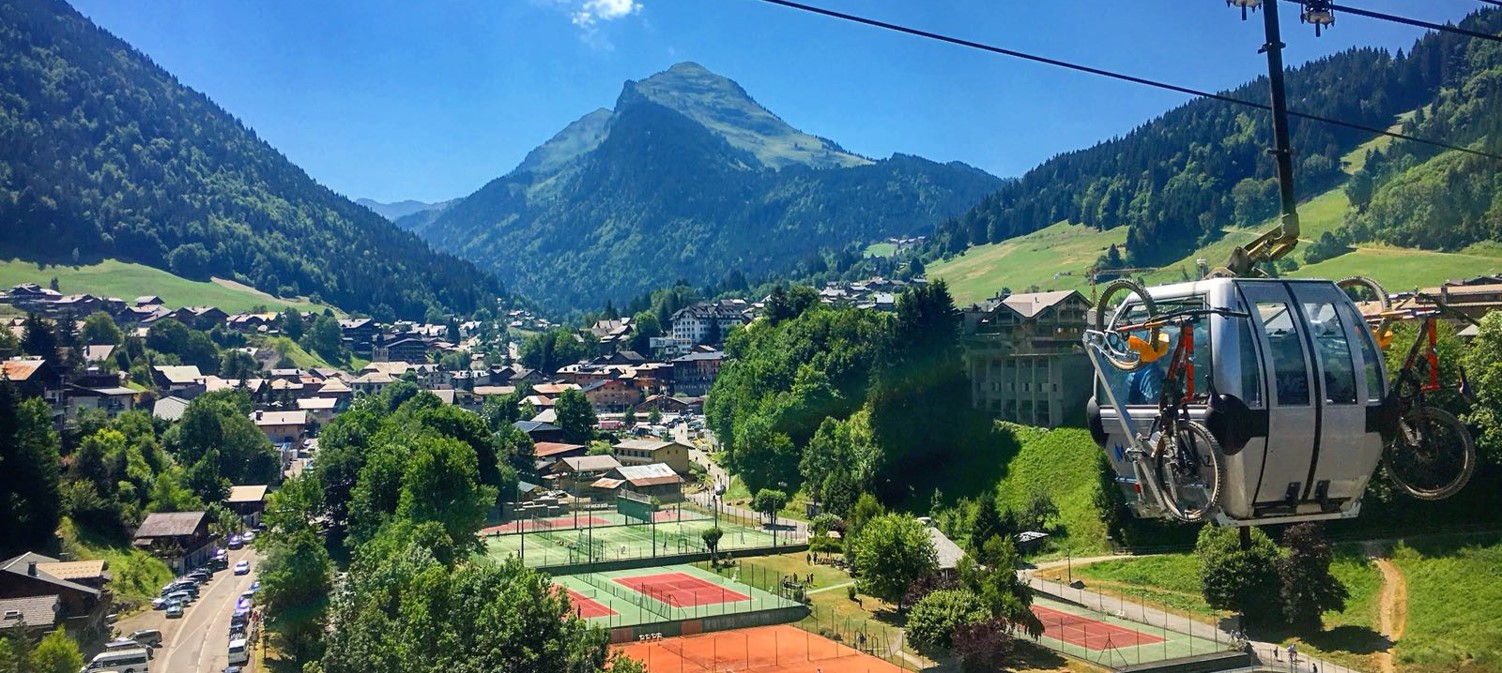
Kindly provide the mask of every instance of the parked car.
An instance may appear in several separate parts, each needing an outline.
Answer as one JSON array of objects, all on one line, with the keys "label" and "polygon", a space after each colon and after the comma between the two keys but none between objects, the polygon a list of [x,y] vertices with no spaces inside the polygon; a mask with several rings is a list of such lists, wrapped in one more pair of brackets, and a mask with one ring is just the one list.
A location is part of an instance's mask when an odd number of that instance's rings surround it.
[{"label": "parked car", "polygon": [[259,580],[254,580],[251,584],[247,593],[253,595],[259,591],[261,587],[261,584]]},{"label": "parked car", "polygon": [[193,579],[200,584],[206,583],[213,578],[213,573],[206,569],[199,569],[189,573],[186,577]]},{"label": "parked car", "polygon": [[159,647],[164,639],[161,631],[154,629],[141,629],[135,631],[130,634],[129,638],[137,643],[151,647]]},{"label": "parked car", "polygon": [[190,593],[186,591],[177,591],[170,594],[166,597],[169,602],[176,602],[183,605],[187,605],[193,602],[195,597]]},{"label": "parked car", "polygon": [[250,562],[247,560],[242,560],[235,564],[234,571],[234,575],[247,575],[250,571]]},{"label": "parked car", "polygon": [[165,609],[169,601],[164,597],[160,597],[152,599],[152,606],[153,610],[158,610]]},{"label": "parked car", "polygon": [[253,541],[256,537],[256,533],[253,531],[246,531],[241,535],[242,542],[247,544]]},{"label": "parked car", "polygon": [[183,616],[184,612],[182,603],[175,601],[171,601],[166,608],[166,618],[179,618]]},{"label": "parked car", "polygon": [[229,549],[233,550],[242,548],[244,545],[244,539],[239,535],[232,535],[229,539],[227,545]]}]

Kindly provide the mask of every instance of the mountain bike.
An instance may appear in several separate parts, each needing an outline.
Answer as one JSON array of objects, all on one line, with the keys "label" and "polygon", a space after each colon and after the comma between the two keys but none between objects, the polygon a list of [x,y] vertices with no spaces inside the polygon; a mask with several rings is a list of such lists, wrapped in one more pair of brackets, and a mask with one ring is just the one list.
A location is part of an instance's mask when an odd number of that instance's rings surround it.
[{"label": "mountain bike", "polygon": [[1439,317],[1446,316],[1475,324],[1470,317],[1447,306],[1438,298],[1422,294],[1417,297],[1431,304],[1394,309],[1379,285],[1369,279],[1349,278],[1338,283],[1344,290],[1363,286],[1376,294],[1381,310],[1365,316],[1382,351],[1388,351],[1393,341],[1392,325],[1398,322],[1419,321],[1419,330],[1400,367],[1393,374],[1391,388],[1384,403],[1394,420],[1382,459],[1389,476],[1400,489],[1417,499],[1438,500],[1450,497],[1461,490],[1471,478],[1477,462],[1473,438],[1466,426],[1454,415],[1429,401],[1428,395],[1452,387],[1468,403],[1472,397],[1464,368],[1459,368],[1454,386],[1442,384],[1437,325]]},{"label": "mountain bike", "polygon": [[[1146,435],[1134,434],[1126,421],[1126,408],[1109,392],[1127,435],[1133,438],[1133,448],[1127,452],[1150,467],[1150,489],[1171,515],[1186,522],[1200,521],[1215,513],[1225,478],[1223,449],[1206,426],[1190,417],[1190,406],[1200,398],[1195,384],[1195,326],[1211,315],[1246,319],[1247,314],[1216,308],[1188,308],[1160,314],[1150,295],[1136,282],[1120,278],[1106,287],[1101,296],[1093,329],[1087,330],[1086,340],[1094,362],[1104,359],[1111,367],[1124,372],[1159,372],[1163,376],[1157,391],[1157,413]],[[1141,322],[1110,326],[1106,322],[1113,297],[1124,293],[1138,298],[1131,317],[1136,318],[1139,311],[1143,314]],[[1177,330],[1178,339],[1169,354],[1169,332]],[[1166,370],[1158,364],[1167,356]]]}]

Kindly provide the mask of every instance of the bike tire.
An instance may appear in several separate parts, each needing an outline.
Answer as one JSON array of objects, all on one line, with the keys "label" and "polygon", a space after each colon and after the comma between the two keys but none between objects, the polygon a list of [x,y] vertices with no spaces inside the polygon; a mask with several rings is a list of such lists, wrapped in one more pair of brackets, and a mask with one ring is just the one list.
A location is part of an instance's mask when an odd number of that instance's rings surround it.
[{"label": "bike tire", "polygon": [[1353,288],[1364,288],[1371,291],[1379,304],[1382,311],[1391,310],[1391,300],[1383,287],[1373,279],[1361,276],[1352,276],[1336,282],[1337,287],[1344,291]]},{"label": "bike tire", "polygon": [[[1459,419],[1447,411],[1436,407],[1427,406],[1415,409],[1400,420],[1400,428],[1397,438],[1390,442],[1383,454],[1383,463],[1390,479],[1404,492],[1417,499],[1429,501],[1440,500],[1453,496],[1466,486],[1474,472],[1477,460],[1473,439],[1469,431]],[[1457,474],[1445,484],[1431,488],[1425,488],[1415,484],[1399,461],[1398,450],[1428,450],[1423,447],[1414,447],[1406,440],[1413,432],[1414,420],[1436,423],[1446,428],[1460,443],[1461,466]],[[1420,437],[1418,442],[1423,442],[1426,437]],[[1427,439],[1433,439],[1432,432]]]},{"label": "bike tire", "polygon": [[1158,480],[1166,508],[1176,518],[1185,522],[1200,522],[1212,516],[1219,508],[1221,492],[1226,481],[1223,449],[1208,428],[1199,422],[1179,420],[1176,427],[1176,442],[1183,442],[1187,437],[1201,463],[1197,475],[1208,483],[1203,486],[1207,492],[1203,504],[1188,507],[1181,499],[1176,480],[1172,480],[1167,447],[1160,447],[1154,458],[1155,476]]},{"label": "bike tire", "polygon": [[[1158,311],[1155,303],[1148,291],[1140,284],[1129,279],[1119,278],[1106,285],[1099,298],[1095,311],[1095,331],[1106,333],[1108,319],[1116,312],[1120,305],[1111,303],[1113,299],[1122,293],[1126,293],[1121,302],[1129,301],[1134,294],[1146,311],[1148,319],[1158,317]],[[1139,359],[1129,359],[1120,357],[1110,348],[1103,348],[1099,350],[1110,365],[1118,370],[1130,372],[1142,368],[1146,363]],[[1154,327],[1149,334],[1149,343],[1156,343],[1160,329]]]}]

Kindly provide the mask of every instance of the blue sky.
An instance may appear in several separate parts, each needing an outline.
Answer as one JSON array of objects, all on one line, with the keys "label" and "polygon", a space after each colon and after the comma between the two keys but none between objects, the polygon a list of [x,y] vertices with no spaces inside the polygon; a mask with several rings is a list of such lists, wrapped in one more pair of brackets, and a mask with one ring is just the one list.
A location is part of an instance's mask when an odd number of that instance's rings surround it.
[{"label": "blue sky", "polygon": [[[900,151],[943,161],[961,160],[1001,176],[1018,175],[1050,156],[1118,135],[1185,101],[1182,96],[821,18],[753,0],[264,0],[72,0],[75,7],[238,117],[319,181],[351,197],[434,200],[463,196],[515,167],[529,150],[592,109],[612,106],[624,80],[643,78],[688,59],[738,81],[759,102],[802,130],[834,139],[853,151],[880,158]],[[808,0],[811,4],[1207,90],[1232,87],[1262,73],[1260,17],[1244,22],[1220,0]],[[1346,15],[1320,39],[1297,21],[1297,6],[1281,5],[1290,66],[1356,45],[1407,49],[1420,30]],[[1352,0],[1364,8],[1432,20],[1456,20],[1483,4],[1470,0]]]}]

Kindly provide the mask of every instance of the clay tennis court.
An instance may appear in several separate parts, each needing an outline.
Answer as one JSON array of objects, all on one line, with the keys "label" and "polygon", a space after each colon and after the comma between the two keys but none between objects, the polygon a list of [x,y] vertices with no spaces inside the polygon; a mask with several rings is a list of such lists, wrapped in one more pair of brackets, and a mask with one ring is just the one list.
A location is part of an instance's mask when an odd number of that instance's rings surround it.
[{"label": "clay tennis court", "polygon": [[731,590],[698,577],[682,573],[677,572],[619,578],[613,579],[616,583],[646,595],[668,605],[680,608],[751,600],[750,596]]},{"label": "clay tennis court", "polygon": [[1070,644],[1096,651],[1112,648],[1125,648],[1164,642],[1163,638],[1146,633],[1083,616],[1069,613],[1034,604],[1031,608],[1045,626],[1045,636]]},{"label": "clay tennis court", "polygon": [[616,616],[617,612],[606,606],[569,588],[555,585],[555,590],[560,587],[566,591],[576,614],[583,619]]},{"label": "clay tennis court", "polygon": [[616,647],[625,655],[643,662],[648,673],[720,673],[726,671],[772,673],[896,673],[905,669],[874,656],[792,626],[780,625],[630,643]]}]

